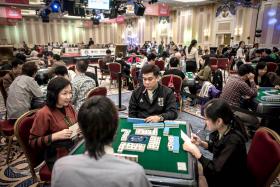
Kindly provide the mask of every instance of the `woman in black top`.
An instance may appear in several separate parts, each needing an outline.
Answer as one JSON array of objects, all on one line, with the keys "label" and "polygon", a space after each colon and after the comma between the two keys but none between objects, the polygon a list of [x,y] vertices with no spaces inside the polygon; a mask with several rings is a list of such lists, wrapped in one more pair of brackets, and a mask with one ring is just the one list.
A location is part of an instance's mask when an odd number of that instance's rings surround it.
[{"label": "woman in black top", "polygon": [[279,89],[280,87],[280,78],[276,73],[272,72],[267,72],[267,63],[262,61],[260,62],[258,62],[257,66],[256,64],[256,68],[255,83],[260,87],[275,87]]},{"label": "woman in black top", "polygon": [[[197,135],[193,134],[189,143],[185,142],[183,146],[183,149],[191,153],[195,158],[199,160],[203,168],[203,172],[209,187],[225,187],[248,186],[247,184],[248,179],[246,161],[246,149],[245,144],[247,136],[244,130],[240,124],[239,119],[235,117],[229,105],[223,99],[214,99],[205,104],[205,115],[207,128],[212,132],[209,137],[209,141],[202,141]],[[213,153],[213,159],[211,160],[203,156],[197,146],[203,147]],[[203,186],[203,181],[199,180],[201,186]]]}]

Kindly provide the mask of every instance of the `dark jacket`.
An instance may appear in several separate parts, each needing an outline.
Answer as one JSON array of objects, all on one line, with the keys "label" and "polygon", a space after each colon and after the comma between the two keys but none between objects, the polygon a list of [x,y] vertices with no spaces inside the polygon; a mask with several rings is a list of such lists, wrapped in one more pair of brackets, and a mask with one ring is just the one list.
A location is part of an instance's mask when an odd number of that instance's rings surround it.
[{"label": "dark jacket", "polygon": [[277,85],[280,85],[280,79],[279,75],[278,77],[276,73],[272,72],[270,72],[266,73],[263,77],[262,75],[260,82],[258,82],[258,77],[256,74],[255,79],[256,84],[260,86],[261,87],[273,87]]},{"label": "dark jacket", "polygon": [[232,129],[227,133],[219,140],[219,135],[217,131],[210,134],[208,145],[208,150],[213,153],[213,160],[209,160],[203,156],[199,159],[203,167],[203,172],[207,180],[209,187],[226,187],[247,186],[249,176],[248,173],[246,161],[247,156],[246,151],[245,143],[245,139],[240,132]]},{"label": "dark jacket", "polygon": [[158,88],[154,91],[153,100],[152,104],[150,102],[147,91],[144,86],[141,86],[135,90],[133,92],[130,99],[129,108],[129,117],[141,118],[145,118],[154,115],[162,115],[165,121],[166,120],[174,120],[178,117],[176,106],[176,99],[174,94],[172,90],[169,88],[160,84],[158,84]]}]

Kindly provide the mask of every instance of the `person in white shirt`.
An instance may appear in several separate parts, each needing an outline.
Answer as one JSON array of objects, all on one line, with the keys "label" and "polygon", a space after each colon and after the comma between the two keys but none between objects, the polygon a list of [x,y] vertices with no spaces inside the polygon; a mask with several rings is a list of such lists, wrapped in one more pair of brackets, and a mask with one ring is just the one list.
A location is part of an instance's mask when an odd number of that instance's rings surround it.
[{"label": "person in white shirt", "polygon": [[239,46],[237,50],[236,57],[236,58],[240,60],[244,63],[245,63],[245,56],[246,58],[244,50],[245,44],[245,42],[244,41],[240,41],[239,44]]},{"label": "person in white shirt", "polygon": [[198,49],[196,48],[197,44],[197,40],[192,40],[190,45],[189,46],[186,50],[186,72],[196,72],[199,67],[199,62]]},{"label": "person in white shirt", "polygon": [[109,98],[102,96],[96,96],[87,100],[81,107],[78,114],[78,123],[85,140],[86,154],[66,156],[56,161],[52,173],[51,187],[84,187],[89,186],[94,187],[98,187],[102,186],[107,187],[150,187],[151,184],[146,177],[144,170],[141,166],[134,162],[119,158],[114,156],[111,144],[115,136],[118,126],[118,112],[113,102]]}]

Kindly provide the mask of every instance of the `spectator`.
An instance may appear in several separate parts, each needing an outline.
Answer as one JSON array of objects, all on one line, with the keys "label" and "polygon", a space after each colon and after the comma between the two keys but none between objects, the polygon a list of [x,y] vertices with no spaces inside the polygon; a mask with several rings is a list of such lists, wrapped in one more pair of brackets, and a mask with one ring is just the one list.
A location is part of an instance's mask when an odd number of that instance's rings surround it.
[{"label": "spectator", "polygon": [[2,78],[3,80],[3,86],[6,92],[8,92],[8,90],[10,86],[16,77],[20,75],[22,71],[22,67],[24,63],[25,62],[21,60],[16,58],[17,59],[13,60],[11,64],[12,64],[12,70],[8,71],[10,72],[8,73]]},{"label": "spectator", "polygon": [[10,86],[8,91],[7,106],[8,119],[16,119],[20,117],[21,115],[30,110],[31,106],[31,102],[33,98],[37,97],[41,97],[44,95],[43,94],[34,78],[37,71],[38,70],[36,65],[35,62],[26,62],[22,67],[22,74],[15,78],[15,79]]},{"label": "spectator", "polygon": [[96,86],[95,83],[95,81],[91,78],[85,75],[86,72],[88,67],[88,63],[84,61],[80,60],[81,61],[77,61],[75,70],[76,74],[76,75],[72,81],[72,91],[73,93],[72,102],[77,112],[78,111],[79,111],[80,106],[82,105],[86,98],[86,95],[88,91]]}]

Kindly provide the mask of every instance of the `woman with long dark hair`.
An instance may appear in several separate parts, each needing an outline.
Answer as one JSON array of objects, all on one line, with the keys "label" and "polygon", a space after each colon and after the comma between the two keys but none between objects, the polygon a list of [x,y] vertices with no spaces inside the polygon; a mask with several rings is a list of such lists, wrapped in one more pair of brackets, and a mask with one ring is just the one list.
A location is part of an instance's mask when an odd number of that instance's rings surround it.
[{"label": "woman with long dark hair", "polygon": [[[210,187],[221,187],[228,186],[226,187],[246,186],[245,184],[248,179],[247,175],[246,158],[247,157],[245,143],[247,139],[247,135],[238,117],[234,115],[229,105],[225,100],[219,99],[214,99],[205,104],[205,120],[208,130],[212,132],[209,137],[209,141],[202,141],[197,135],[193,134],[189,143],[185,142],[183,146],[183,149],[191,153],[201,163],[202,167],[199,172],[201,177],[199,181],[201,185],[198,186],[205,186],[206,181]],[[213,160],[209,159],[203,156],[197,146],[200,146],[208,150],[213,153]],[[232,176],[239,180],[233,180]],[[206,180],[202,180],[206,178]]]},{"label": "woman with long dark hair", "polygon": [[196,71],[199,67],[199,66],[198,49],[196,48],[197,44],[197,40],[192,40],[190,45],[189,46],[186,51],[186,72],[196,72]]},{"label": "woman with long dark hair", "polygon": [[268,63],[260,61],[262,62],[258,62],[258,64],[256,66],[255,83],[260,87],[275,87],[279,89],[280,87],[280,78],[276,73],[272,72],[267,72],[267,64]]}]

